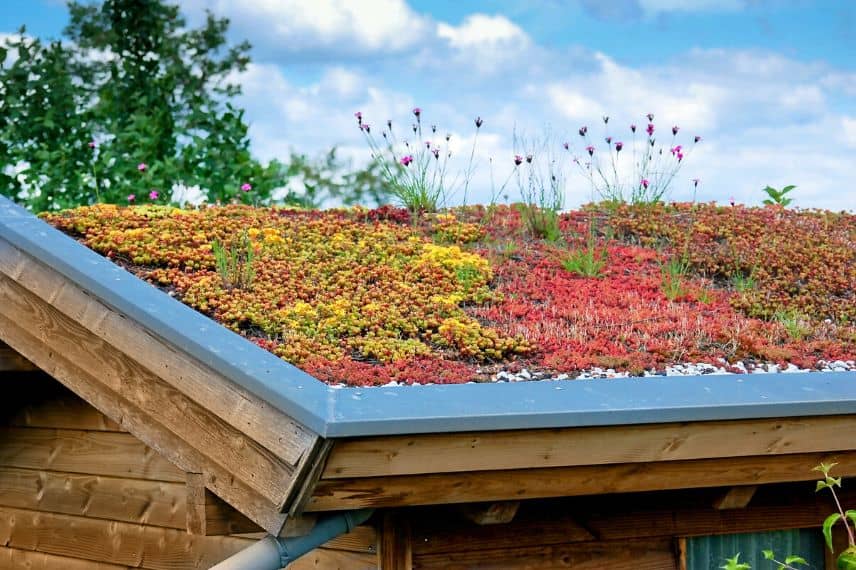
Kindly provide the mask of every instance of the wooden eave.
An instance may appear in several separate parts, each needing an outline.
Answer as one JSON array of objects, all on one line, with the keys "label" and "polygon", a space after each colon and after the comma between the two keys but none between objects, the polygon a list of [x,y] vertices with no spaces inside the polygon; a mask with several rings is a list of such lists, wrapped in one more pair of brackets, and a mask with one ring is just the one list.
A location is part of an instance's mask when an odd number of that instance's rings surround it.
[{"label": "wooden eave", "polygon": [[8,348],[0,349],[3,366],[22,369],[32,365],[42,369],[185,472],[196,475],[210,491],[271,534],[279,533],[323,445],[320,436],[203,362],[196,359],[94,297],[54,269],[0,239],[0,340],[16,352],[13,357]]}]

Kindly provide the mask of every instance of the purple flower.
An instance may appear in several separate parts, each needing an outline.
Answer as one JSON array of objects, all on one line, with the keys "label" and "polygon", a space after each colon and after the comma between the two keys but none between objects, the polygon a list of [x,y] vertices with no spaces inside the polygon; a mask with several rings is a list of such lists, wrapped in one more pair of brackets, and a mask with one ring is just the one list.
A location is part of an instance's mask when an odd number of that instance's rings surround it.
[{"label": "purple flower", "polygon": [[133,203],[134,202],[136,198],[135,194],[132,193],[127,196],[127,200],[129,203]]},{"label": "purple flower", "polygon": [[584,126],[580,128],[578,132],[581,137],[585,137],[587,132],[587,126]]},{"label": "purple flower", "polygon": [[676,125],[672,127],[672,130],[673,136],[676,136],[679,131],[679,127]]},{"label": "purple flower", "polygon": [[654,114],[652,113],[648,113],[646,116],[649,122],[652,122],[654,118]]},{"label": "purple flower", "polygon": [[149,198],[152,200],[157,200],[159,196],[159,194],[157,190],[156,189],[152,189],[149,194]]},{"label": "purple flower", "polygon": [[367,123],[360,123],[360,126],[359,124],[360,129],[365,131],[366,133],[370,133],[370,125]]},{"label": "purple flower", "polygon": [[654,124],[653,123],[649,123],[646,129],[647,134],[650,136],[652,136],[655,130]]},{"label": "purple flower", "polygon": [[732,207],[735,206],[735,199],[732,195],[729,199],[729,202]]},{"label": "purple flower", "polygon": [[533,159],[534,158],[532,154],[527,154],[526,158],[526,162],[530,164],[532,163]]},{"label": "purple flower", "polygon": [[649,183],[648,179],[643,178],[641,181],[641,185],[646,189],[649,187]]},{"label": "purple flower", "polygon": [[615,149],[618,153],[619,152],[622,150],[623,146],[623,142],[619,141],[618,140],[615,144]]},{"label": "purple flower", "polygon": [[516,166],[519,166],[523,161],[523,157],[520,155],[515,155],[514,158],[514,162]]},{"label": "purple flower", "polygon": [[605,139],[605,141],[608,145],[612,143],[612,138],[611,136],[607,136]]},{"label": "purple flower", "polygon": [[359,111],[358,111],[354,113],[354,115],[359,123],[357,124],[361,124],[362,122],[362,113]]},{"label": "purple flower", "polygon": [[481,117],[479,116],[478,115],[474,122],[477,129],[481,127],[483,123],[483,121]]},{"label": "purple flower", "polygon": [[696,143],[700,142],[702,139],[702,137],[697,135],[696,135],[693,142]]},{"label": "purple flower", "polygon": [[405,155],[400,159],[400,163],[404,166],[407,166],[414,161],[412,155]]},{"label": "purple flower", "polygon": [[595,148],[592,146],[587,146],[586,149],[589,155],[592,156],[594,152]]},{"label": "purple flower", "polygon": [[684,156],[685,155],[681,152],[677,152],[677,154],[676,154],[678,162],[681,162]]},{"label": "purple flower", "polygon": [[92,149],[95,149],[97,145],[95,141],[93,140],[88,143],[88,147]]},{"label": "purple flower", "polygon": [[693,184],[696,189],[698,185],[700,181],[700,179],[699,178],[695,178],[693,179],[692,180]]},{"label": "purple flower", "polygon": [[147,169],[148,168],[146,164],[144,163],[139,163],[137,166],[138,171],[143,172],[145,172]]},{"label": "purple flower", "polygon": [[681,153],[682,149],[682,147],[681,145],[677,145],[677,146],[671,148],[670,151],[672,155],[678,154]]},{"label": "purple flower", "polygon": [[563,142],[563,147],[565,150],[569,150],[569,144],[570,143],[566,142],[564,144]]},{"label": "purple flower", "polygon": [[245,183],[241,185],[240,189],[244,192],[248,192],[252,190],[252,185],[248,183]]},{"label": "purple flower", "polygon": [[430,149],[431,145],[431,141],[425,141],[425,144],[426,148]]},{"label": "purple flower", "polygon": [[636,132],[636,124],[631,124],[630,127],[631,132],[634,133]]},{"label": "purple flower", "polygon": [[417,107],[414,107],[412,111],[415,117],[416,115],[417,119],[420,117],[422,110],[421,112],[421,108]]},{"label": "purple flower", "polygon": [[440,149],[439,148],[434,148],[432,151],[433,154],[436,160],[437,159],[439,158]]}]

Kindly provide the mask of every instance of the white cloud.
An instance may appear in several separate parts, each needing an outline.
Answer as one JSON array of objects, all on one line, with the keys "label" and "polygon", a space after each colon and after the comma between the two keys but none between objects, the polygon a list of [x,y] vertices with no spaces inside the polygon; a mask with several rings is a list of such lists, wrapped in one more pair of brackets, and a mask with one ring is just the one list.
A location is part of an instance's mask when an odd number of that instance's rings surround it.
[{"label": "white cloud", "polygon": [[437,25],[437,35],[441,38],[447,40],[452,47],[459,49],[478,49],[514,46],[515,47],[528,45],[530,39],[522,29],[505,17],[501,15],[472,14],[466,18],[460,26],[455,26],[442,22]]},{"label": "white cloud", "polygon": [[745,7],[745,2],[741,0],[639,0],[639,4],[646,13],[673,12],[723,11],[730,11],[739,10]]}]

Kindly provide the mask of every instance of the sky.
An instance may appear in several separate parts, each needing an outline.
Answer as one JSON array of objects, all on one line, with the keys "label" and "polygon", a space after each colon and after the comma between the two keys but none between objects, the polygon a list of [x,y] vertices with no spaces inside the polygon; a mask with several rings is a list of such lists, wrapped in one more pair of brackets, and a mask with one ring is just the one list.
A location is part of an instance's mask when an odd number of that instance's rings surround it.
[{"label": "sky", "polygon": [[[192,25],[201,21],[206,9],[231,20],[230,40],[252,42],[252,64],[234,79],[244,89],[239,102],[245,109],[254,150],[261,157],[286,159],[292,150],[314,157],[334,146],[356,165],[367,162],[371,153],[353,117],[358,110],[377,133],[391,119],[398,133],[409,133],[413,107],[420,107],[424,124],[439,127],[430,143],[443,145],[446,134],[451,134],[450,203],[461,202],[475,131],[474,118],[481,117],[467,197],[469,203],[520,198],[516,178],[511,176],[514,154],[533,153],[542,165],[551,160],[560,173],[567,208],[592,199],[592,187],[574,158],[586,164],[588,143],[606,160],[606,135],[626,145],[617,170],[623,182],[636,183],[629,124],[638,124],[637,144],[643,145],[647,114],[653,112],[657,146],[681,144],[685,155],[669,189],[668,199],[758,204],[764,198],[763,187],[792,185],[795,206],[856,210],[856,36],[856,3],[852,0],[801,1],[797,0],[468,0],[181,0],[179,4]],[[31,34],[46,38],[59,38],[68,16],[60,0],[1,0],[0,33],[12,33],[23,23]],[[581,139],[578,130],[588,126],[588,140]],[[678,136],[672,139],[672,126],[679,126]]]}]

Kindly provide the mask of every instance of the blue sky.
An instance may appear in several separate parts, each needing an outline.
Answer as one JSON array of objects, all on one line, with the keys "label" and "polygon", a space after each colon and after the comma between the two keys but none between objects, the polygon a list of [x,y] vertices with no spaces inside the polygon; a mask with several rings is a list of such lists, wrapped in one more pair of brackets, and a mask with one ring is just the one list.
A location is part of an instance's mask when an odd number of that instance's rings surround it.
[{"label": "blue sky", "polygon": [[[371,0],[185,0],[180,3],[191,22],[198,22],[206,8],[231,19],[233,40],[249,39],[254,46],[252,66],[240,77],[255,150],[265,158],[285,157],[291,149],[312,155],[336,145],[356,163],[365,162],[369,153],[352,119],[358,109],[378,127],[389,119],[409,125],[412,106],[424,108],[425,118],[453,135],[452,152],[467,157],[472,140],[472,119],[478,114],[486,120],[478,139],[477,168],[471,186],[477,201],[490,195],[488,165],[491,159],[497,171],[509,168],[514,149],[512,131],[537,139],[549,131],[556,149],[565,139],[584,157],[576,131],[584,124],[600,137],[629,138],[628,124],[645,122],[644,115],[653,111],[659,134],[679,124],[684,144],[696,133],[704,138],[683,164],[670,193],[673,200],[692,197],[691,179],[701,178],[698,199],[759,203],[764,185],[797,184],[796,203],[804,207],[855,208],[856,140],[856,3],[850,1],[748,0],[531,0],[527,1]],[[66,9],[58,0],[5,0],[0,17],[0,33],[13,33],[22,22],[34,36],[57,37],[66,21]],[[567,205],[574,205],[592,196],[588,185],[565,156]],[[611,116],[608,132],[601,133],[603,114]]]}]

